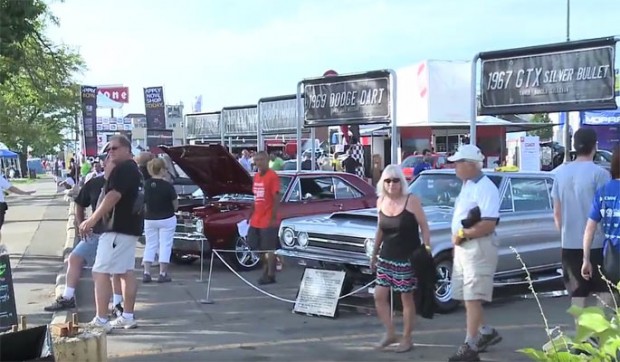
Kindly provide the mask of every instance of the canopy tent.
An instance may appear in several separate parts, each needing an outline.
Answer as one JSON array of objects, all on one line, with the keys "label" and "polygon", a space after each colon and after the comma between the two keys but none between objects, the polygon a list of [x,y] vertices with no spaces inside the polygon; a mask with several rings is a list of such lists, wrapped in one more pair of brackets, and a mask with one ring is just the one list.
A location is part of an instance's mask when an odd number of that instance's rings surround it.
[{"label": "canopy tent", "polygon": [[17,159],[20,156],[16,153],[8,149],[8,148],[4,143],[0,142],[0,173],[4,173],[5,169],[11,166],[15,167],[19,172],[21,176],[21,166]]},{"label": "canopy tent", "polygon": [[0,147],[0,158],[17,158],[18,156],[18,154],[7,149],[1,149]]}]

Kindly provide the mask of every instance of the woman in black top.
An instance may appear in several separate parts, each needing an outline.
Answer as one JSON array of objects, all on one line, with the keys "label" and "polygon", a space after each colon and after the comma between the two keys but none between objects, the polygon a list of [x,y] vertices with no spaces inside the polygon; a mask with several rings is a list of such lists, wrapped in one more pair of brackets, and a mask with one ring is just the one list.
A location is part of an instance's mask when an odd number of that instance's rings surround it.
[{"label": "woman in black top", "polygon": [[158,257],[160,271],[157,282],[169,282],[171,279],[167,272],[171,254],[176,224],[175,212],[178,207],[177,195],[172,184],[164,180],[166,172],[166,167],[164,161],[158,157],[148,162],[147,168],[151,178],[144,182],[145,214],[144,227],[146,240],[143,261],[144,270],[143,279],[144,284],[152,281],[150,270],[151,265],[154,261],[156,253]]},{"label": "woman in black top", "polygon": [[378,315],[388,331],[377,347],[382,349],[398,341],[397,340],[392,319],[389,300],[390,291],[400,293],[403,307],[404,329],[402,339],[395,352],[408,352],[412,347],[411,333],[416,312],[413,295],[416,283],[411,262],[411,258],[415,250],[422,245],[420,241],[420,230],[425,247],[430,250],[430,232],[426,217],[419,200],[414,196],[409,194],[405,177],[400,166],[396,165],[390,165],[385,168],[377,185],[378,200],[377,205],[379,216],[374,248],[371,260],[371,268],[376,271],[375,303]]}]

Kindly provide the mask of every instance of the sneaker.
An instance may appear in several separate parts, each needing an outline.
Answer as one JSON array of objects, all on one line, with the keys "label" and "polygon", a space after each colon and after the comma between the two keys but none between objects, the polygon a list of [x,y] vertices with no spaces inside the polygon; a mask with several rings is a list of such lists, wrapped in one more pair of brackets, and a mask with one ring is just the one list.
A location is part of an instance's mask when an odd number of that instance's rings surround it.
[{"label": "sneaker", "polygon": [[99,328],[103,329],[106,333],[110,333],[113,329],[112,324],[108,321],[102,322],[101,319],[96,316],[95,316],[92,321],[88,323],[89,328],[90,327]]},{"label": "sneaker", "polygon": [[163,283],[170,282],[172,281],[171,277],[167,274],[161,275],[163,274],[160,274],[157,280],[158,283]]},{"label": "sneaker", "polygon": [[142,279],[143,283],[150,283],[152,280],[152,278],[150,274],[145,274],[147,273],[143,274],[143,278]]},{"label": "sneaker", "polygon": [[75,299],[74,297],[70,298],[71,299],[66,299],[61,296],[59,296],[53,303],[49,305],[44,307],[44,310],[48,312],[54,312],[59,311],[76,308]]},{"label": "sneaker", "polygon": [[111,324],[111,328],[116,329],[130,329],[137,328],[137,323],[134,318],[130,319],[127,318],[122,315],[110,323]]},{"label": "sneaker", "polygon": [[449,362],[476,362],[480,361],[478,352],[473,350],[469,345],[465,343],[465,344],[461,345],[455,354],[448,359]]},{"label": "sneaker", "polygon": [[480,337],[476,345],[478,350],[478,354],[483,352],[489,347],[497,344],[502,341],[502,337],[499,334],[496,329],[493,328],[492,333],[490,334],[480,334]]},{"label": "sneaker", "polygon": [[264,285],[276,283],[276,281],[275,277],[269,276],[263,276],[258,280],[258,284],[260,285]]},{"label": "sneaker", "polygon": [[113,318],[117,318],[121,316],[124,311],[123,307],[122,307],[121,303],[117,303],[111,310],[111,315]]}]

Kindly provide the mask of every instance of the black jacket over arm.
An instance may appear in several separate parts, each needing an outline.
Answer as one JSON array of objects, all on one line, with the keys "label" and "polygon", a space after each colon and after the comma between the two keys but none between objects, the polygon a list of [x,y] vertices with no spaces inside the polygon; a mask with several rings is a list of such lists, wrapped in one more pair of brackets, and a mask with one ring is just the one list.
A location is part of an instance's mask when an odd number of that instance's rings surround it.
[{"label": "black jacket over arm", "polygon": [[425,247],[418,247],[414,252],[412,256],[412,264],[415,275],[417,279],[417,289],[415,290],[414,297],[417,313],[417,314],[426,319],[431,319],[433,318],[436,306],[435,301],[435,287],[437,280],[437,276],[433,258],[431,254],[427,251]]}]

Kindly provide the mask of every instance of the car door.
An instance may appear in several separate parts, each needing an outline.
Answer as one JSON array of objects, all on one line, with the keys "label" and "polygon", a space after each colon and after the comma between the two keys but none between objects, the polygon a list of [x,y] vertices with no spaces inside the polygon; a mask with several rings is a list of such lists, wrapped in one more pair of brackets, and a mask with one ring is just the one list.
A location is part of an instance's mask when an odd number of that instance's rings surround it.
[{"label": "car door", "polygon": [[305,175],[297,178],[296,182],[292,187],[286,200],[285,210],[281,213],[283,218],[306,216],[335,212],[340,210],[340,206],[335,197],[333,177],[329,176],[319,176]]},{"label": "car door", "polygon": [[364,200],[363,194],[355,187],[349,183],[345,180],[339,177],[333,177],[334,190],[335,196],[335,211],[346,210],[353,210],[366,208],[366,204]]},{"label": "car door", "polygon": [[548,252],[553,252],[554,247],[557,248],[554,227],[550,198],[546,179],[541,177],[511,177],[500,206],[501,220],[498,227],[499,256],[497,273],[508,273],[519,270],[523,267],[510,247],[515,248],[528,268],[536,269],[544,265],[549,259]]}]

